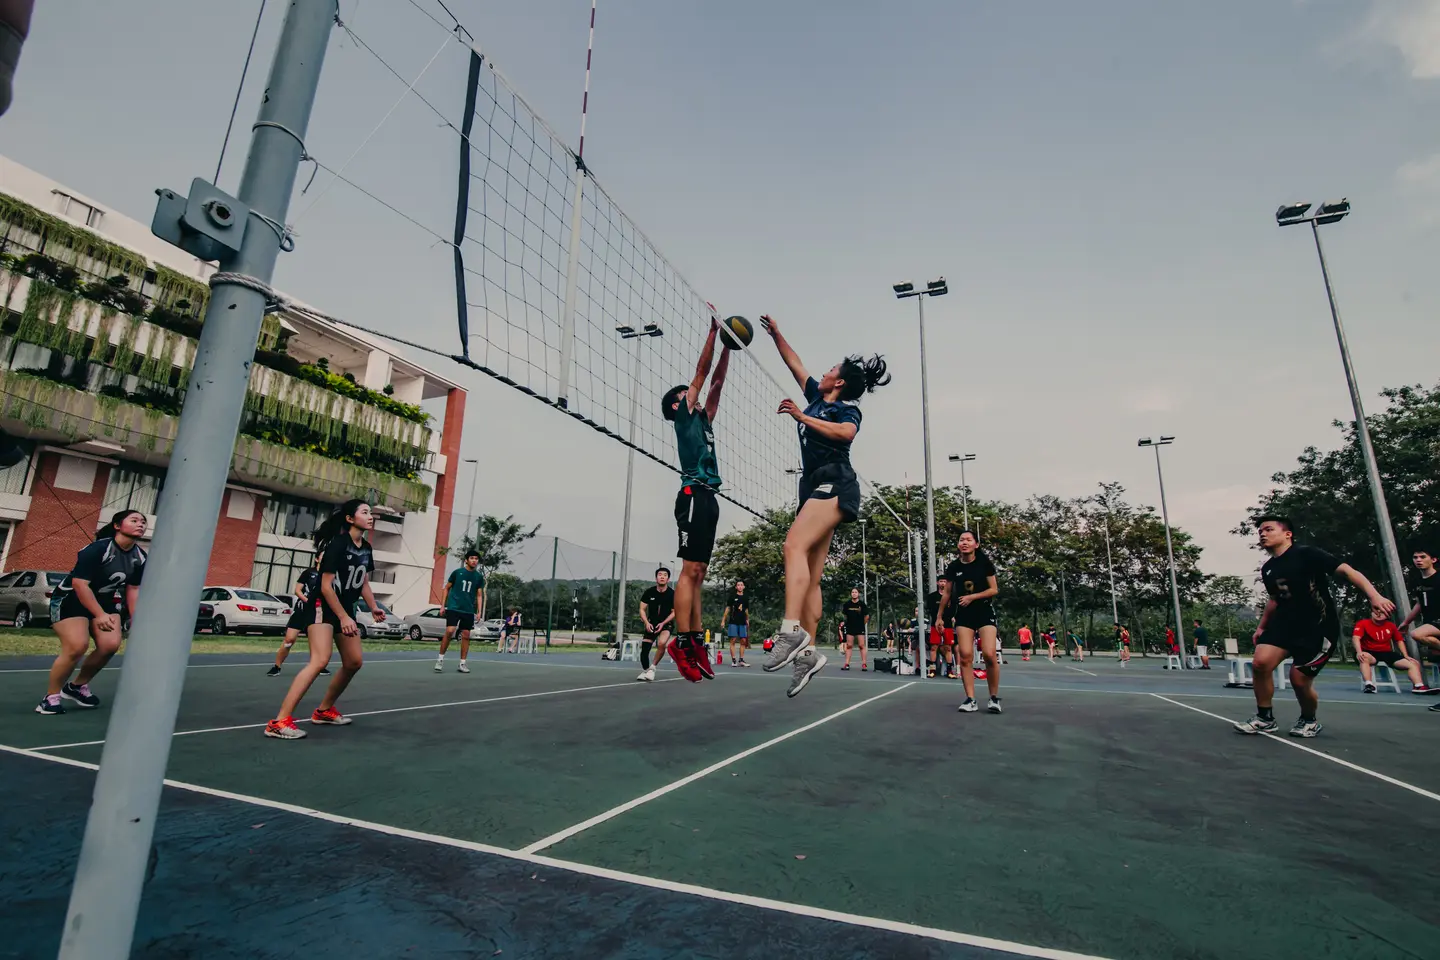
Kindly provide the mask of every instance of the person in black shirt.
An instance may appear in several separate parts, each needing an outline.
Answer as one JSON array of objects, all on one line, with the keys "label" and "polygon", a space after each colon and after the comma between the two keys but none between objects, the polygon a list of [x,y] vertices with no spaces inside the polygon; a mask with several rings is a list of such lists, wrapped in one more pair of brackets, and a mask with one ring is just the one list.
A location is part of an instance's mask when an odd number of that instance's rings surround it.
[{"label": "person in black shirt", "polygon": [[[51,628],[60,640],[61,650],[50,669],[47,693],[34,710],[41,715],[65,714],[62,697],[84,708],[97,708],[101,699],[90,691],[89,683],[117,652],[120,643],[123,614],[133,614],[147,558],[138,541],[146,533],[146,515],[137,510],[122,510],[99,532],[95,541],[78,551],[74,568],[52,592],[50,608]],[[70,677],[83,656],[78,676]],[[94,651],[84,656],[93,638]]]},{"label": "person in black shirt", "polygon": [[1291,523],[1286,517],[1264,516],[1257,520],[1259,544],[1270,556],[1260,569],[1269,600],[1256,630],[1253,669],[1257,714],[1248,721],[1234,724],[1238,733],[1249,734],[1271,733],[1279,728],[1273,713],[1274,671],[1286,658],[1293,658],[1290,677],[1300,709],[1300,718],[1289,732],[1292,737],[1315,737],[1323,728],[1316,718],[1318,699],[1313,682],[1330,657],[1341,635],[1338,613],[1328,585],[1330,575],[1342,575],[1369,598],[1371,605],[1389,614],[1395,605],[1380,594],[1365,576],[1323,550],[1308,545],[1295,545]]},{"label": "person in black shirt", "polygon": [[862,598],[859,588],[851,590],[849,599],[842,609],[844,621],[845,647],[845,657],[841,670],[849,670],[853,648],[858,641],[861,660],[861,672],[868,670],[867,654],[869,607]]},{"label": "person in black shirt", "polygon": [[280,739],[300,739],[307,735],[297,727],[292,712],[329,661],[334,645],[340,648],[341,666],[332,679],[319,707],[311,714],[310,722],[319,725],[346,725],[352,722],[335,708],[336,702],[363,665],[359,628],[350,615],[362,598],[377,623],[385,622],[385,614],[374,599],[369,577],[374,568],[373,553],[364,535],[374,527],[374,519],[368,502],[355,498],[342,505],[316,530],[314,541],[319,558],[320,586],[306,628],[311,658],[293,680],[276,717],[266,724],[265,736]]},{"label": "person in black shirt", "polygon": [[937,589],[928,593],[925,599],[925,617],[928,629],[926,649],[927,677],[934,678],[942,664],[947,676],[955,679],[958,675],[954,660],[954,639],[953,620],[948,610],[941,616],[941,591]]},{"label": "person in black shirt", "polygon": [[[301,574],[294,587],[296,601],[291,615],[287,623],[282,645],[277,652],[274,663],[265,674],[271,677],[281,674],[282,666],[292,649],[300,633],[305,632],[308,626],[314,620],[313,607],[318,600],[320,579],[319,566],[321,557],[317,552],[312,566]],[[327,667],[321,674],[329,672]]]},{"label": "person in black shirt", "polygon": [[[639,611],[644,629],[642,636],[640,655],[642,670],[636,679],[640,681],[654,681],[656,667],[663,658],[671,633],[670,626],[675,617],[675,592],[669,588],[670,569],[662,566],[656,570],[654,586],[647,589],[640,599]],[[677,668],[685,678],[696,682],[701,679],[700,673],[683,653],[676,655],[676,648],[670,651]],[[650,659],[652,648],[658,647],[653,666]]]},{"label": "person in black shirt", "polygon": [[763,315],[760,319],[808,402],[803,410],[788,396],[776,410],[795,419],[801,447],[801,476],[799,484],[799,507],[783,546],[785,601],[782,624],[763,668],[769,672],[793,666],[788,696],[796,696],[829,660],[813,647],[822,613],[821,581],[835,529],[842,523],[857,520],[860,507],[859,479],[850,463],[850,448],[862,424],[858,400],[865,394],[891,381],[882,357],[849,356],[829,370],[818,381],[811,376],[772,318]]},{"label": "person in black shirt", "polygon": [[976,712],[979,708],[974,696],[974,662],[977,637],[985,666],[985,676],[989,691],[988,712],[1002,713],[999,692],[999,661],[997,656],[998,626],[992,600],[998,593],[996,569],[984,551],[980,550],[977,536],[968,530],[961,533],[958,542],[958,556],[948,566],[940,579],[941,601],[944,607],[953,611],[957,644],[966,698],[958,708],[960,712]]},{"label": "person in black shirt", "polygon": [[1428,545],[1416,549],[1413,554],[1413,562],[1416,568],[1416,576],[1409,582],[1409,590],[1416,598],[1416,603],[1399,626],[1401,633],[1414,621],[1420,624],[1410,633],[1415,641],[1435,651],[1440,651],[1440,576],[1437,576],[1436,565],[1437,554]]},{"label": "person in black shirt", "polygon": [[721,627],[725,630],[730,641],[731,667],[749,667],[745,660],[745,654],[748,649],[749,601],[745,593],[745,584],[743,580],[736,580],[734,591],[722,615]]}]

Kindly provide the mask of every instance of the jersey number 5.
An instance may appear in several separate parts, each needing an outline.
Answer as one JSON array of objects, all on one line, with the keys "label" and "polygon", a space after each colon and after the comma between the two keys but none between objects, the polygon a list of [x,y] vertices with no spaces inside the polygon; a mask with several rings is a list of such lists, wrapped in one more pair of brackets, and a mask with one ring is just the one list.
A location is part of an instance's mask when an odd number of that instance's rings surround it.
[{"label": "jersey number 5", "polygon": [[1283,578],[1278,578],[1274,581],[1275,593],[1277,599],[1288,601],[1292,599],[1290,585],[1287,579]]}]

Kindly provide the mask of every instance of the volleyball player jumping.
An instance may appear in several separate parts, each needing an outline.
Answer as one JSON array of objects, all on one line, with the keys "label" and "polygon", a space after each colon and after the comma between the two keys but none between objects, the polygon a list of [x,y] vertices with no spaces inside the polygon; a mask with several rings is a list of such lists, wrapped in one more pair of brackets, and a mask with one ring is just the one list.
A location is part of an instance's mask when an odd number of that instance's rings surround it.
[{"label": "volleyball player jumping", "polygon": [[837,526],[857,519],[860,507],[860,486],[848,454],[863,419],[857,401],[866,393],[891,382],[883,357],[849,356],[823,374],[819,382],[811,376],[772,318],[763,315],[760,319],[808,402],[803,410],[787,396],[776,412],[792,417],[797,423],[802,459],[798,511],[784,542],[785,598],[782,625],[763,669],[773,672],[793,664],[792,679],[786,695],[795,697],[828,661],[813,645],[822,611],[821,576]]}]

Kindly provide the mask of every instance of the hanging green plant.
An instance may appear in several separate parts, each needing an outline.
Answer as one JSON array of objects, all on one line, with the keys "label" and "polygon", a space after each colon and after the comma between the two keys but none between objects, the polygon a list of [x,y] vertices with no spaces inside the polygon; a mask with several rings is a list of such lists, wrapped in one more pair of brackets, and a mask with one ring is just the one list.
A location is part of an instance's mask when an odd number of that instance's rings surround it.
[{"label": "hanging green plant", "polygon": [[42,211],[8,194],[0,193],[0,222],[17,227],[26,232],[38,235],[41,245],[54,258],[76,263],[82,258],[88,258],[104,268],[92,272],[107,274],[124,273],[137,279],[143,276],[148,264],[144,257],[126,248],[105,239],[89,230]]},{"label": "hanging green plant", "polygon": [[156,263],[152,268],[157,275],[155,301],[158,305],[182,314],[198,318],[202,317],[210,296],[210,288],[203,282]]}]

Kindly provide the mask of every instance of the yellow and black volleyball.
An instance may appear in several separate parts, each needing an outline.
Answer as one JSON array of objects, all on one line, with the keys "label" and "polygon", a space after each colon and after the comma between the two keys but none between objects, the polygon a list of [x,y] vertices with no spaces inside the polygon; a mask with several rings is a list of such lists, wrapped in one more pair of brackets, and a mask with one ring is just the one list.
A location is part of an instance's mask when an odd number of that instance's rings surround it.
[{"label": "yellow and black volleyball", "polygon": [[720,323],[720,332],[723,343],[727,349],[737,349],[748,347],[753,338],[754,328],[749,320],[741,316],[729,316]]}]

